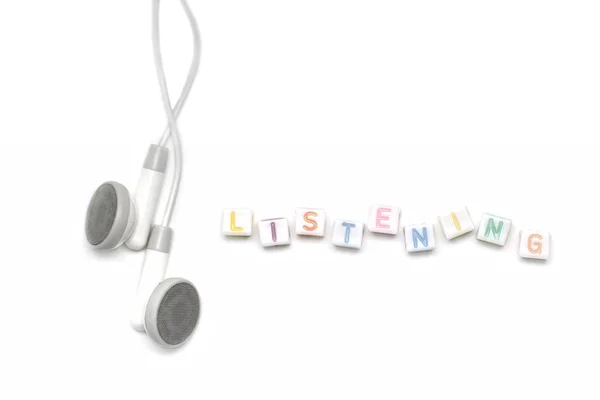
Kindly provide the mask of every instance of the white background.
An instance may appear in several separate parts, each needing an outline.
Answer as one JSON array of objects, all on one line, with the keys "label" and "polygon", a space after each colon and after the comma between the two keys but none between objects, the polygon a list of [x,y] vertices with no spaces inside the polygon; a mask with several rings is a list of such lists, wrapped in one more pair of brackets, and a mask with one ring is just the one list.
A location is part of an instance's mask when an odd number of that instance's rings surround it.
[{"label": "white background", "polygon": [[[200,288],[204,313],[194,338],[180,351],[164,352],[128,325],[128,314],[143,255],[124,250],[98,255],[85,246],[83,222],[89,196],[104,180],[119,180],[133,191],[147,146],[157,140],[165,124],[152,59],[150,39],[150,1],[31,1],[0,3],[0,116],[2,120],[2,252],[0,398],[106,399],[110,398],[279,399],[598,399],[600,395],[600,301],[598,255],[598,145],[600,94],[600,6],[597,1],[371,1],[191,0],[203,34],[203,57],[199,78],[180,121],[185,151],[184,178],[173,225],[176,237],[168,275],[188,277]],[[400,237],[384,237],[367,234],[360,252],[335,250],[329,239],[301,240],[294,235],[288,249],[262,250],[255,235],[247,240],[225,240],[220,233],[221,210],[226,207],[251,207],[258,216],[292,216],[296,207],[325,207],[330,218],[366,219],[370,204],[393,203],[402,208],[402,224],[431,220],[455,206],[469,206],[477,226],[482,211],[513,218],[513,230],[505,248],[495,248],[476,241],[473,234],[449,243],[437,229],[438,248],[430,255],[407,256]],[[163,44],[171,91],[176,98],[191,59],[191,40],[185,19],[176,1],[163,1]],[[517,235],[521,228],[548,229],[553,237],[552,259],[543,265],[518,259]]]}]

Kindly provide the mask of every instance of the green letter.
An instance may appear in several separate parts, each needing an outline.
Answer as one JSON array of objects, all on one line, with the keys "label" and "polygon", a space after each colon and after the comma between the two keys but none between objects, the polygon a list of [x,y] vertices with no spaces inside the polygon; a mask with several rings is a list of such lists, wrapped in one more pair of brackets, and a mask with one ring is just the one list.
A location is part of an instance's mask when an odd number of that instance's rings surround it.
[{"label": "green letter", "polygon": [[489,237],[490,232],[492,232],[496,240],[500,240],[500,236],[502,232],[503,226],[503,221],[500,221],[497,228],[496,227],[493,218],[489,218],[485,233],[485,237]]}]

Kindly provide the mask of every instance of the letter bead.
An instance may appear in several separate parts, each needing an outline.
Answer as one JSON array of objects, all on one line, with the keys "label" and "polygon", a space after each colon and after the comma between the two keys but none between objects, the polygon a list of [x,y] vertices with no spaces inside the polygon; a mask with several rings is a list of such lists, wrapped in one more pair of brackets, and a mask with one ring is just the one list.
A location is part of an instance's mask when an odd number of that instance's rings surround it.
[{"label": "letter bead", "polygon": [[550,235],[548,231],[527,230],[523,230],[520,234],[519,256],[523,258],[545,260],[549,259],[550,251]]},{"label": "letter bead", "polygon": [[393,235],[398,234],[400,212],[399,208],[395,206],[377,205],[373,205],[370,209],[367,227],[370,232]]},{"label": "letter bead", "polygon": [[450,214],[438,217],[443,232],[447,240],[451,240],[457,237],[461,236],[474,230],[474,225],[467,208],[463,208],[452,212]]},{"label": "letter bead", "polygon": [[225,236],[252,236],[253,220],[253,212],[248,209],[226,209],[223,211],[222,224],[222,231]]},{"label": "letter bead", "polygon": [[266,219],[259,221],[258,225],[260,240],[263,247],[283,246],[291,244],[290,234],[288,220],[284,217],[280,218]]},{"label": "letter bead", "polygon": [[298,208],[296,211],[296,219],[295,223],[297,235],[301,235],[322,237],[325,235],[326,217],[325,211],[321,209],[316,209]]},{"label": "letter bead", "polygon": [[404,229],[406,250],[410,253],[428,251],[432,251],[435,247],[435,238],[434,229],[432,224],[422,223],[424,224],[407,225]]},{"label": "letter bead", "polygon": [[336,220],[334,224],[332,236],[332,242],[333,246],[360,249],[362,245],[364,226],[362,222],[343,220]]},{"label": "letter bead", "polygon": [[477,239],[483,241],[497,245],[504,246],[510,232],[512,220],[485,213],[482,217],[477,234]]}]

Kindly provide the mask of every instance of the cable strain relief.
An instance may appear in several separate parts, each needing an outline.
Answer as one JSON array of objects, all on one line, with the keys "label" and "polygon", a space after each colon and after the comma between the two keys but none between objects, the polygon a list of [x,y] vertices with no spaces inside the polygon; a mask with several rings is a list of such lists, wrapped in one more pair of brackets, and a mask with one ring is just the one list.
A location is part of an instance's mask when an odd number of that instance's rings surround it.
[{"label": "cable strain relief", "polygon": [[168,147],[152,144],[149,148],[147,153],[143,167],[146,169],[152,170],[164,173],[166,170],[168,158]]},{"label": "cable strain relief", "polygon": [[173,231],[171,228],[159,225],[155,225],[152,229],[148,243],[147,249],[156,251],[164,253],[170,253],[172,242],[173,235]]}]

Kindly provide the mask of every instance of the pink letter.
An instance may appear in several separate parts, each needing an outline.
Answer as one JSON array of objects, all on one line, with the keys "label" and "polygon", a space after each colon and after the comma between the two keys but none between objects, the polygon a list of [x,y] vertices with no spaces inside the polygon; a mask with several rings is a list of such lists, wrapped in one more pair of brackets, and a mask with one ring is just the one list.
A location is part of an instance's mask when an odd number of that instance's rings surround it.
[{"label": "pink letter", "polygon": [[386,224],[382,224],[381,221],[389,221],[389,217],[387,216],[381,215],[384,213],[388,213],[392,211],[390,208],[378,208],[376,214],[376,227],[382,229],[388,229],[391,227],[390,226]]}]

